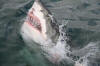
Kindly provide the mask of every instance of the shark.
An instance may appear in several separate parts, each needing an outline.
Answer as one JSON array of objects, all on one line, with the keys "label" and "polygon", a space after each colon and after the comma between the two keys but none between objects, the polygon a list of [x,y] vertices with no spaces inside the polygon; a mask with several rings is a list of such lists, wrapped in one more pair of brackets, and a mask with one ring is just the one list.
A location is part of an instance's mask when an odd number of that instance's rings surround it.
[{"label": "shark", "polygon": [[50,40],[51,42],[56,43],[59,37],[59,27],[56,20],[48,9],[44,6],[43,2],[40,1],[42,0],[35,0],[32,6],[27,13],[27,15],[25,19],[23,25],[22,23],[21,31],[22,39],[23,37],[25,41],[30,40],[31,40],[39,44],[43,45],[44,42]]}]

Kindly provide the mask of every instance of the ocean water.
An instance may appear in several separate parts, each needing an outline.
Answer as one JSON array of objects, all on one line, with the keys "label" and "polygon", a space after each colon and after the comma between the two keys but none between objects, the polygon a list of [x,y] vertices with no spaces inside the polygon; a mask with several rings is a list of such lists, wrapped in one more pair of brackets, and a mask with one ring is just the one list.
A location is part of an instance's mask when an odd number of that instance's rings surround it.
[{"label": "ocean water", "polygon": [[[39,46],[37,44],[33,43],[31,47],[26,44],[25,43],[22,38],[20,34],[20,30],[21,26],[23,23],[29,9],[32,5],[34,1],[32,0],[0,0],[0,66],[100,66],[100,28],[100,1],[98,0],[42,0],[45,5],[52,13],[57,20],[57,23],[60,25],[64,25],[63,29],[64,30],[60,32],[68,34],[67,37],[71,39],[70,40],[67,45],[70,46],[70,50],[66,48],[67,49],[65,50],[70,52],[70,54],[66,54],[67,58],[67,59],[58,64],[53,63],[46,58],[43,54],[43,52]],[[61,44],[61,42],[60,41],[60,45],[58,41],[58,48]],[[62,50],[60,47],[59,50]],[[64,38],[66,37],[61,37]],[[65,24],[66,23],[68,24]]]}]

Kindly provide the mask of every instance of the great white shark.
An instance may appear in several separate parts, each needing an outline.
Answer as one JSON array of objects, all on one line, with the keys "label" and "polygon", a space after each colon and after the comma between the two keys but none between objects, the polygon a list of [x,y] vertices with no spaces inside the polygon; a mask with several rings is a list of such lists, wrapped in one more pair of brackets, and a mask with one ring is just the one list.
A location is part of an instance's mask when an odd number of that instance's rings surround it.
[{"label": "great white shark", "polygon": [[[59,42],[58,40],[60,35],[61,35],[59,28],[59,27],[56,20],[52,15],[51,13],[44,5],[40,0],[35,0],[32,6],[29,10],[23,24],[22,25],[20,33],[21,33],[22,37],[26,43],[30,43],[30,42],[32,43],[33,41],[41,45],[45,46],[45,42],[50,40],[52,43],[49,43],[51,44],[53,43],[54,44],[52,48],[50,47],[49,51],[47,47],[48,53],[50,56],[50,58],[47,54],[47,59],[48,57],[50,61],[54,63],[57,63],[63,59],[67,58],[66,57],[66,45]],[[76,63],[75,66],[83,66],[82,64],[78,63]],[[57,40],[58,42],[58,43],[57,45]],[[57,46],[54,46],[55,45]]]},{"label": "great white shark", "polygon": [[43,42],[50,40],[54,43],[56,43],[58,39],[59,35],[59,28],[54,17],[53,17],[51,13],[43,4],[40,0],[35,0],[32,6],[29,10],[27,14],[27,16],[24,23],[23,24],[21,28],[21,34],[25,41],[30,40],[31,40],[39,44],[42,44],[43,46]]}]

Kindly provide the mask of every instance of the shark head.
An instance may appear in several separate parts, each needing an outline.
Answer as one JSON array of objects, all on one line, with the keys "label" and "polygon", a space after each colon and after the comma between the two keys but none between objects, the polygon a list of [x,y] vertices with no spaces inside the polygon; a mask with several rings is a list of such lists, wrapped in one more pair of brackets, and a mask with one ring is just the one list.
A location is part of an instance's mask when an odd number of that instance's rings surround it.
[{"label": "shark head", "polygon": [[64,54],[63,50],[60,49],[64,47],[61,46],[62,44],[59,46],[60,43],[56,41],[60,41],[58,40],[59,38],[59,33],[60,35],[59,30],[59,26],[58,26],[56,21],[55,19],[50,12],[51,11],[49,11],[43,6],[42,2],[39,1],[41,0],[35,0],[34,4],[32,6],[29,10],[27,14],[27,16],[24,23],[23,24],[21,29],[21,33],[22,37],[27,44],[32,47],[34,44],[34,42],[40,44],[38,45],[42,45],[43,49],[43,52],[44,50],[47,54],[47,58],[54,63],[58,63],[60,59],[64,57],[63,56],[62,54]]},{"label": "shark head", "polygon": [[40,0],[35,0],[35,1],[31,8],[29,9],[27,17],[22,28],[22,31],[25,33],[26,30],[31,36],[29,37],[34,37],[30,39],[34,39],[35,42],[39,43],[40,39],[40,38],[45,40],[52,39],[53,42],[56,42],[57,39],[59,34],[59,30],[57,29],[59,29],[57,25],[55,20],[51,14],[44,6],[41,2]]}]

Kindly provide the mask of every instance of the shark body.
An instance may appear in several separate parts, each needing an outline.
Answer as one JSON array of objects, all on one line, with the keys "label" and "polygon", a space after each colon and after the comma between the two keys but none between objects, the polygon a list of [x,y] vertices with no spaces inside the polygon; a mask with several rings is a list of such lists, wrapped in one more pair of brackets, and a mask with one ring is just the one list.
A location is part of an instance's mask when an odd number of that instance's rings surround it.
[{"label": "shark body", "polygon": [[[40,0],[35,0],[33,5],[32,6],[29,10],[26,18],[24,23],[23,24],[21,28],[21,33],[22,37],[26,40],[24,41],[31,40],[35,42],[41,44],[43,44],[44,41],[46,41],[50,39],[53,43],[56,43],[59,36],[59,28],[57,24],[55,19],[54,19],[52,15],[44,6]],[[42,40],[43,42],[41,42]]]}]

